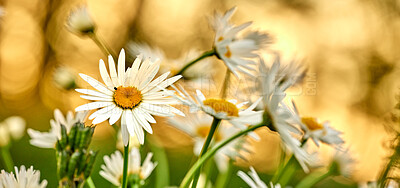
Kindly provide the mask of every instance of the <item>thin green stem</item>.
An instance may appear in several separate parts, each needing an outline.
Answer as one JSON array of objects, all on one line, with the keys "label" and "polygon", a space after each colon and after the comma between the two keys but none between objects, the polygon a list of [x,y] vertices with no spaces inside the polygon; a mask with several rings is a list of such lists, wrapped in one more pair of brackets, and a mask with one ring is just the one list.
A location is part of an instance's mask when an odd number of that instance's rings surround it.
[{"label": "thin green stem", "polygon": [[[215,132],[217,128],[221,121],[222,120],[214,117],[213,121],[211,125],[211,127],[204,144],[201,152],[199,156],[199,159],[206,153],[211,142]],[[200,175],[200,171],[197,171],[194,176],[192,186],[194,188],[196,188],[198,180]],[[200,167],[201,168],[202,164]]]},{"label": "thin green stem", "polygon": [[2,157],[6,170],[9,172],[12,172],[13,170],[14,165],[11,155],[9,151],[9,147],[7,146],[6,147],[2,147],[1,150],[0,148]]},{"label": "thin green stem", "polygon": [[122,187],[122,188],[126,188],[127,186],[127,175],[128,167],[129,151],[129,141],[128,143],[125,147],[124,145],[124,157],[123,170]]},{"label": "thin green stem", "polygon": [[91,177],[90,177],[86,179],[86,184],[91,188],[95,188],[95,185]]},{"label": "thin green stem", "polygon": [[185,65],[176,75],[182,75],[184,71],[199,61],[207,57],[211,56],[216,55],[216,52],[213,48],[212,50],[204,52],[203,54],[194,60]]},{"label": "thin green stem", "polygon": [[310,174],[301,181],[295,188],[310,188],[314,186],[317,183],[327,178],[332,175],[332,171],[329,170],[328,172],[322,175],[318,176],[312,173],[313,174]]},{"label": "thin green stem", "polygon": [[117,57],[117,56],[107,44],[95,33],[89,33],[88,35],[96,44],[102,51],[106,56],[111,55],[115,60]]},{"label": "thin green stem", "polygon": [[[184,178],[180,185],[180,188],[184,188],[188,187],[189,184],[191,179],[195,172],[197,172],[204,163],[205,162],[210,158],[220,149],[225,146],[232,141],[244,135],[261,127],[265,126],[265,124],[264,123],[260,123],[260,124],[250,127],[247,129],[239,132],[222,142],[211,149],[200,158],[196,161],[196,162],[187,173]],[[272,123],[270,121],[266,123],[268,124],[268,125]]]},{"label": "thin green stem", "polygon": [[227,67],[227,70],[225,76],[225,77],[221,91],[221,97],[222,99],[226,98],[229,85],[230,77],[231,73],[229,69]]},{"label": "thin green stem", "polygon": [[227,184],[229,181],[234,168],[233,161],[232,159],[229,159],[228,166],[225,172],[219,174],[217,178],[217,180],[215,186],[217,188],[222,188],[227,187]]}]

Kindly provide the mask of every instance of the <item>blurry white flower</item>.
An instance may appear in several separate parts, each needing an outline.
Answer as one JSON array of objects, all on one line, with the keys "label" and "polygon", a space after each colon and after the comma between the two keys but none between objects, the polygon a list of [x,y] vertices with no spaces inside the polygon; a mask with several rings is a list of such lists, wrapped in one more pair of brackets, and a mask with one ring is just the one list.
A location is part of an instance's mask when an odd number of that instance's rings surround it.
[{"label": "blurry white flower", "polygon": [[339,145],[344,143],[344,142],[340,136],[342,132],[336,130],[329,126],[329,122],[326,121],[322,123],[322,124],[318,122],[317,118],[309,117],[302,117],[301,120],[301,126],[304,132],[305,132],[304,139],[306,139],[311,138],[318,147],[320,145],[319,142],[320,141],[329,145],[335,146],[339,146]]},{"label": "blurry white flower", "polygon": [[[190,112],[196,112],[201,110],[210,115],[218,119],[227,120],[231,124],[242,130],[246,129],[248,125],[254,125],[262,122],[262,117],[263,111],[253,111],[254,109],[261,100],[261,98],[254,103],[246,109],[240,109],[248,103],[244,102],[237,104],[237,100],[234,99],[230,100],[221,99],[213,98],[206,98],[200,90],[196,90],[196,94],[193,97],[188,94],[183,87],[177,88],[174,85],[173,87],[177,93],[177,95],[173,95],[173,93],[170,93],[170,97],[171,96],[182,102],[181,103],[190,107]],[[253,138],[257,139],[260,137],[253,132],[249,133]]]},{"label": "blurry white flower", "polygon": [[[133,55],[134,56],[142,55],[144,59],[145,58],[149,58],[153,61],[161,60],[165,60],[166,58],[164,52],[160,49],[156,47],[151,47],[147,44],[145,43],[141,43],[129,42],[127,46],[127,52]],[[165,72],[161,72],[163,73],[167,72],[166,70]]]},{"label": "blurry white flower", "polygon": [[54,116],[55,120],[50,120],[50,123],[51,127],[49,131],[50,132],[42,132],[32,129],[28,129],[27,131],[30,137],[31,137],[30,144],[41,148],[55,148],[57,141],[57,140],[61,139],[61,125],[65,126],[68,134],[72,127],[72,126],[77,123],[84,123],[84,120],[86,116],[87,112],[77,112],[74,117],[73,112],[69,111],[68,110],[67,114],[65,118],[62,113],[59,109],[55,109],[54,112]]},{"label": "blurry white flower", "polygon": [[215,36],[214,45],[219,58],[223,60],[225,64],[234,75],[238,77],[238,72],[242,72],[251,76],[252,74],[248,70],[254,70],[251,66],[257,64],[251,59],[258,56],[256,52],[260,49],[267,44],[271,42],[270,37],[266,34],[255,31],[249,32],[243,36],[239,37],[239,32],[251,25],[251,21],[238,26],[229,23],[230,19],[235,11],[237,7],[233,7],[233,8],[229,10],[223,15],[216,12],[211,24],[216,34]]},{"label": "blurry white flower", "polygon": [[57,68],[56,68],[53,76],[55,84],[59,87],[66,90],[75,89],[76,87],[76,77],[70,69],[66,67],[59,67]]},{"label": "blurry white flower", "polygon": [[4,171],[5,170],[1,170],[0,179],[0,188],[44,188],[47,186],[47,182],[48,181],[44,180],[40,183],[40,172],[36,170],[34,170],[32,166],[28,169],[26,170],[25,166],[21,166],[19,171],[17,167],[13,167],[15,168],[15,176],[13,172],[9,173]]},{"label": "blurry white flower", "polygon": [[[250,170],[252,170],[248,172],[248,176],[245,172],[242,171],[238,171],[237,175],[241,178],[252,188],[268,188],[268,187],[259,177],[257,173],[253,167],[250,167]],[[271,183],[270,181],[270,188],[281,188],[280,184],[273,185],[272,181]]]},{"label": "blurry white flower", "polygon": [[116,70],[114,60],[110,54],[108,59],[110,74],[108,74],[107,69],[103,60],[99,62],[100,73],[105,85],[93,78],[84,74],[79,75],[92,86],[97,90],[85,89],[76,89],[77,92],[82,93],[81,97],[85,99],[96,101],[79,106],[74,110],[77,111],[99,109],[88,117],[94,124],[98,124],[109,119],[109,124],[112,125],[121,118],[121,131],[124,145],[128,145],[129,135],[136,135],[140,143],[144,143],[144,129],[151,134],[153,133],[150,123],[157,123],[152,115],[163,116],[173,116],[174,114],[185,115],[170,105],[178,102],[171,97],[167,96],[167,92],[164,89],[183,77],[179,75],[166,79],[170,72],[165,73],[154,80],[159,68],[159,61],[153,61],[148,58],[142,61],[142,56],[138,56],[133,63],[132,67],[129,67],[125,72],[125,52],[122,48],[118,60],[118,75]]},{"label": "blurry white flower", "polygon": [[[148,153],[141,166],[141,158],[140,153],[138,148],[132,148],[129,154],[128,163],[128,180],[130,180],[129,176],[138,176],[141,184],[144,184],[144,180],[146,180],[150,175],[156,166],[157,162],[153,163],[151,160],[153,153]],[[116,151],[115,153],[111,154],[111,157],[107,156],[104,156],[104,161],[105,165],[102,165],[101,168],[100,175],[107,180],[116,186],[120,186],[123,174],[123,157],[120,151]]]},{"label": "blurry white flower", "polygon": [[12,116],[7,118],[2,122],[0,122],[0,148],[9,144],[11,138],[14,140],[18,140],[24,135],[25,131],[26,123],[24,119],[18,116]]},{"label": "blurry white flower", "polygon": [[[172,117],[168,120],[171,125],[177,128],[186,133],[192,137],[194,141],[194,154],[198,156],[201,152],[203,145],[208,134],[209,133],[212,121],[212,117],[201,112],[196,112],[194,113],[190,113],[183,117],[177,117],[179,116]],[[214,157],[217,166],[219,170],[223,172],[227,170],[229,158],[233,159],[240,155],[239,150],[243,147],[244,143],[240,140],[236,140],[231,142],[226,146],[222,148],[218,151]],[[239,131],[236,127],[221,125],[215,133],[214,140],[213,144],[217,144],[225,140],[233,135]]]},{"label": "blurry white flower", "polygon": [[353,165],[355,161],[351,156],[348,149],[344,150],[336,150],[332,163],[330,171],[331,170],[333,170],[335,175],[341,175],[347,177],[349,177],[351,174],[353,170]]},{"label": "blurry white flower", "polygon": [[306,150],[302,148],[300,141],[293,135],[301,135],[301,131],[291,123],[299,118],[294,116],[297,114],[292,114],[286,104],[281,101],[285,98],[286,94],[284,91],[287,87],[281,87],[279,78],[277,81],[277,74],[279,69],[279,63],[274,63],[271,68],[266,68],[262,61],[260,65],[260,72],[266,76],[261,77],[261,89],[263,96],[263,107],[265,110],[267,118],[272,121],[273,126],[279,134],[282,141],[288,150],[292,152],[305,172],[309,171],[307,164],[309,164],[313,161],[312,157]]},{"label": "blurry white flower", "polygon": [[68,17],[67,24],[67,28],[72,32],[79,34],[84,34],[93,33],[96,27],[94,22],[90,16],[89,11],[88,13],[87,7],[80,7],[70,12],[70,13]]}]

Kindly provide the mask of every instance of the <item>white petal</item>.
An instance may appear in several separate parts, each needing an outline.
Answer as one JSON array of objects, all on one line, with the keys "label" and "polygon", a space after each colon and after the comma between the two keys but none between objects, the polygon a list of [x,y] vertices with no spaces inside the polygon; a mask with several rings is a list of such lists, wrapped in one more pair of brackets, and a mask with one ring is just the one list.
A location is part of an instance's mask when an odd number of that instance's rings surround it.
[{"label": "white petal", "polygon": [[87,75],[80,73],[79,75],[94,88],[103,93],[109,95],[113,95],[113,92],[110,90],[103,84],[91,77]]},{"label": "white petal", "polygon": [[117,107],[118,108],[114,108],[111,116],[109,120],[109,124],[111,125],[115,124],[116,120],[117,122],[119,118],[120,118],[123,111],[121,108]]},{"label": "white petal", "polygon": [[129,136],[130,138],[129,133],[127,127],[126,117],[126,113],[127,112],[123,111],[121,119],[121,130],[122,138],[124,146],[127,146],[129,141]]},{"label": "white petal", "polygon": [[109,87],[107,88],[112,89],[114,86],[110,78],[105,65],[104,61],[101,59],[100,59],[99,63],[99,67],[101,78],[102,76],[103,82]]},{"label": "white petal", "polygon": [[158,85],[158,86],[150,90],[149,92],[153,92],[158,91],[167,87],[168,86],[173,84],[182,77],[181,75],[177,75],[177,76],[172,77],[164,81],[159,84]]},{"label": "white petal", "polygon": [[136,108],[133,110],[133,114],[136,120],[141,126],[142,127],[148,132],[151,134],[153,133],[152,129],[150,125],[144,117],[143,113],[141,113],[141,111]]},{"label": "white petal", "polygon": [[118,87],[122,84],[119,84],[118,79],[118,78],[115,66],[114,60],[112,56],[110,54],[108,57],[109,68],[110,72],[110,76],[113,83],[115,87]]},{"label": "white petal", "polygon": [[152,89],[158,85],[160,83],[166,79],[170,73],[169,71],[165,73],[158,77],[148,84],[148,86],[143,89],[142,92],[144,94],[151,89]]},{"label": "white petal", "polygon": [[79,111],[90,110],[100,108],[113,104],[112,102],[91,102],[93,103],[88,103],[80,106],[75,109],[75,111]]},{"label": "white petal", "polygon": [[111,104],[111,105],[105,107],[99,110],[98,110],[90,115],[88,118],[90,120],[94,119],[95,118],[99,115],[105,114],[106,113],[114,109],[116,106],[115,104]]},{"label": "white petal", "polygon": [[83,94],[95,96],[105,98],[112,98],[112,95],[107,95],[94,90],[86,89],[74,89],[78,92]]},{"label": "white petal", "polygon": [[89,100],[99,101],[112,102],[113,100],[112,98],[108,98],[98,97],[86,95],[80,95],[81,98]]},{"label": "white petal", "polygon": [[123,85],[125,81],[124,78],[125,80],[125,53],[124,49],[122,49],[119,55],[118,60],[118,78],[120,85]]}]

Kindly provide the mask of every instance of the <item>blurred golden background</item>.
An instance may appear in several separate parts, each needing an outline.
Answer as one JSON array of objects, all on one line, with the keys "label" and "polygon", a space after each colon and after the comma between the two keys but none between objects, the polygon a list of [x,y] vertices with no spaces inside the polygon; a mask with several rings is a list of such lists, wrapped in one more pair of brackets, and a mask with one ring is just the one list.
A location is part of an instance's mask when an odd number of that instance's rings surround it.
[{"label": "blurred golden background", "polygon": [[[268,1],[256,0],[222,0],[218,1],[206,0],[189,1],[177,0],[124,0],[53,1],[39,0],[5,0],[0,3],[4,7],[5,13],[0,22],[0,119],[13,115],[19,115],[25,118],[29,127],[41,130],[48,130],[53,109],[58,108],[64,111],[71,110],[85,102],[76,92],[64,90],[54,84],[54,74],[58,67],[66,67],[74,73],[80,87],[89,87],[76,75],[81,72],[99,79],[98,60],[107,58],[91,39],[72,34],[65,26],[67,16],[72,9],[85,5],[96,23],[99,35],[117,52],[130,41],[147,43],[151,46],[161,48],[168,58],[176,58],[193,48],[202,51],[210,49],[213,41],[213,33],[208,23],[215,10],[223,12],[234,6],[239,7],[232,20],[237,24],[253,20],[253,28],[269,32],[276,39],[271,48],[280,51],[284,59],[300,58],[308,69],[307,75],[302,85],[292,89],[289,95],[297,104],[301,113],[307,115],[330,121],[332,126],[343,132],[343,137],[356,161],[352,179],[358,182],[375,180],[389,155],[387,143],[392,137],[385,131],[384,126],[396,102],[394,97],[399,91],[399,72],[398,68],[400,43],[400,0],[351,0],[329,1],[307,0],[272,0]],[[260,130],[261,142],[253,142],[258,155],[250,155],[248,162],[241,160],[240,165],[253,164],[260,172],[268,172],[274,169],[277,165],[264,165],[279,160],[279,139],[265,130]],[[171,151],[188,149],[191,141],[182,133],[162,124],[155,126],[155,134]],[[95,138],[98,144],[113,137],[111,126],[100,125],[96,129]],[[24,150],[30,147],[26,138],[12,150],[16,163],[21,164],[25,162]],[[333,155],[330,148],[323,146],[323,156],[326,161]],[[267,143],[276,143],[276,148],[262,148]],[[169,131],[180,136],[166,137],[164,131]],[[35,164],[44,158],[33,158],[30,162]],[[32,155],[43,150],[34,149]]]}]

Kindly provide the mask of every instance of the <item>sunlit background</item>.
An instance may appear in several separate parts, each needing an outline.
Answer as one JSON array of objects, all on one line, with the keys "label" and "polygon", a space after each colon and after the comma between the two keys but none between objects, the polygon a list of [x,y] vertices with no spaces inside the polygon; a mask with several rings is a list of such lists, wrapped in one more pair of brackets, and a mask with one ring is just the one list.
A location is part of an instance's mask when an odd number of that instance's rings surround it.
[{"label": "sunlit background", "polygon": [[[310,0],[247,0],[225,1],[201,0],[194,1],[172,0],[98,0],[76,1],[16,0],[5,0],[0,3],[6,9],[0,23],[0,120],[12,115],[20,115],[26,119],[28,127],[44,131],[50,128],[49,120],[53,118],[53,109],[58,108],[65,112],[85,103],[75,91],[62,89],[54,83],[54,74],[60,67],[69,69],[76,76],[78,87],[89,87],[77,74],[81,72],[99,79],[98,60],[107,58],[90,38],[76,36],[65,28],[67,16],[72,9],[86,5],[98,27],[98,33],[116,53],[130,41],[147,44],[161,49],[167,57],[173,59],[181,56],[192,49],[203,51],[211,49],[213,39],[213,33],[208,21],[215,11],[223,12],[234,6],[239,7],[232,21],[238,24],[248,21],[253,21],[253,28],[266,31],[273,36],[275,42],[270,48],[280,52],[284,60],[301,59],[308,72],[302,84],[290,90],[289,97],[295,101],[301,114],[317,117],[321,120],[329,120],[332,126],[344,133],[343,137],[350,152],[355,159],[354,170],[350,179],[340,178],[333,180],[353,187],[358,182],[372,181],[376,180],[389,155],[388,145],[391,138],[384,127],[396,103],[395,95],[399,93],[399,72],[398,68],[400,43],[400,0],[344,0],[332,1]],[[154,126],[155,132],[149,138],[165,148],[171,168],[170,183],[177,186],[191,164],[195,159],[192,155],[192,143],[187,135],[167,125],[162,118],[157,120],[161,122]],[[54,187],[56,182],[54,150],[42,149],[29,145],[29,139],[26,135],[23,139],[13,144],[11,152],[17,166],[24,164],[27,166],[34,165],[49,182],[49,187]],[[266,130],[257,131],[262,138],[261,142],[251,141],[254,146],[254,153],[248,156],[248,160],[238,160],[236,164],[245,170],[251,164],[264,176],[274,171],[280,158],[278,136]],[[96,162],[95,172],[99,171],[103,155],[112,153],[115,148],[114,128],[104,123],[97,126],[92,148],[101,152]],[[332,149],[322,145],[323,161],[329,161],[333,154]],[[95,183],[107,187],[112,186],[96,173],[93,177]],[[223,64],[212,57],[211,61],[218,68]],[[232,181],[246,186],[238,177],[232,177]],[[320,186],[336,185],[331,181],[321,182]]]}]

